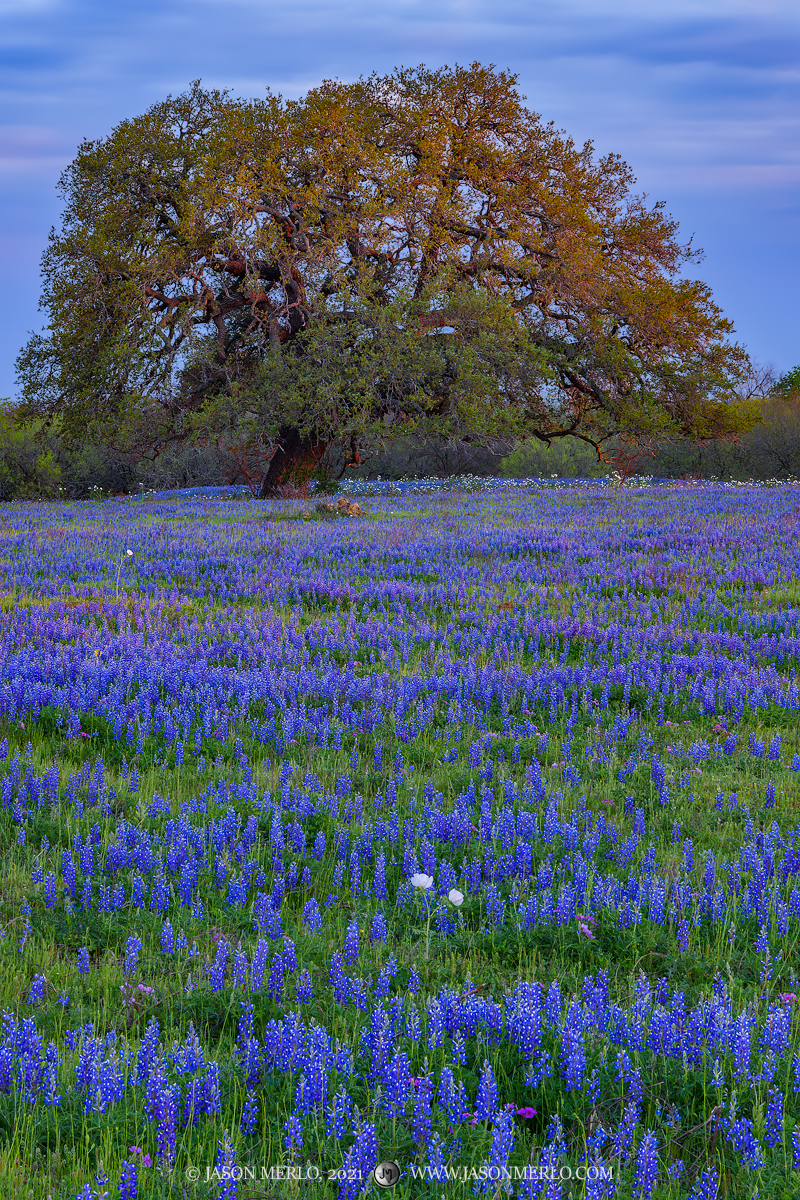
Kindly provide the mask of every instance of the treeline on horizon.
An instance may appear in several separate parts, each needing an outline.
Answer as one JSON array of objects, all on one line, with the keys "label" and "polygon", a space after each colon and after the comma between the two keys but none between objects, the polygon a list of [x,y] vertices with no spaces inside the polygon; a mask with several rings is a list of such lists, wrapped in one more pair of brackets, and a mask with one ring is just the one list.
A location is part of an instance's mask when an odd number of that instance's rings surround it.
[{"label": "treeline on horizon", "polygon": [[[31,423],[19,424],[11,402],[0,403],[0,501],[73,499],[202,486],[257,484],[234,443],[187,445],[138,462],[110,447],[88,443],[76,450],[60,434],[57,424],[46,430]],[[629,473],[667,479],[766,480],[800,480],[800,366],[781,378],[762,403],[760,422],[738,439],[697,442],[687,438],[670,441],[626,461]],[[599,462],[593,448],[576,437],[562,437],[550,443],[516,443],[501,439],[474,443],[412,438],[398,438],[362,466],[357,476],[392,480],[465,474],[514,478],[600,478],[611,474],[626,459],[624,447],[611,447],[612,462]]]}]

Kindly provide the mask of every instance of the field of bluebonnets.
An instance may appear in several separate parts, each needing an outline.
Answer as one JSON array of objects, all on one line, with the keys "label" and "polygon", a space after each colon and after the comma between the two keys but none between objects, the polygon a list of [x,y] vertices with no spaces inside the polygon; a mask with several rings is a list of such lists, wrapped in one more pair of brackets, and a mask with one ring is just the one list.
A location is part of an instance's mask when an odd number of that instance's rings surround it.
[{"label": "field of bluebonnets", "polygon": [[60,504],[5,504],[0,511],[0,817],[4,858],[0,902],[0,1197],[32,1198],[351,1197],[381,1193],[371,1171],[383,1159],[402,1168],[392,1195],[629,1198],[793,1197],[800,1191],[800,955],[800,487],[651,486],[617,491],[595,486],[427,493],[401,488],[362,499],[363,517],[337,520],[302,502],[264,503],[222,491]]}]

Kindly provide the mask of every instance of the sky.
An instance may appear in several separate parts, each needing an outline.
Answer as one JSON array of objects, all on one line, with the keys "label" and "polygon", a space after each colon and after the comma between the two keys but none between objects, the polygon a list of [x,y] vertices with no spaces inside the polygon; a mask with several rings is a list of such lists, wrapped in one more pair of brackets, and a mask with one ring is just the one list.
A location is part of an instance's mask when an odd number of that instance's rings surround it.
[{"label": "sky", "polygon": [[681,237],[706,251],[704,261],[691,272],[706,281],[754,360],[784,373],[800,362],[800,6],[796,0],[356,0],[306,0],[290,4],[261,0],[0,0],[0,397],[15,396],[14,362],[31,330],[41,330],[39,262],[51,227],[59,223],[58,177],[84,139],[104,138],[120,122],[187,88],[193,80],[249,98],[271,91],[297,98],[324,79],[349,80],[401,66],[489,63],[517,73],[527,106],[580,142],[620,154],[637,176],[637,187],[679,221]]}]

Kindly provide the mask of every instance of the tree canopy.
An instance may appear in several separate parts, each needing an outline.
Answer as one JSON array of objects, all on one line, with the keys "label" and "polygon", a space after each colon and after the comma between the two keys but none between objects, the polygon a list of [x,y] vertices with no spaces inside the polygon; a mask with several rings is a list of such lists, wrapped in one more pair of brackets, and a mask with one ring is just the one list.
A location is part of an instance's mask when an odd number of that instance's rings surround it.
[{"label": "tree canopy", "polygon": [[705,284],[684,275],[697,256],[662,207],[633,192],[633,173],[617,155],[596,156],[591,143],[581,147],[525,107],[512,74],[474,64],[470,67],[402,70],[348,84],[327,81],[298,101],[239,99],[195,85],[119,126],[105,139],[84,143],[62,177],[63,217],[42,260],[46,333],[33,335],[18,360],[24,418],[59,419],[78,438],[91,426],[110,442],[140,452],[186,438],[229,440],[266,463],[264,495],[340,446],[352,465],[383,439],[417,432],[452,438],[510,437],[545,441],[573,434],[601,451],[615,439],[642,440],[680,434],[704,439],[734,434],[754,418],[742,399],[751,364]]}]

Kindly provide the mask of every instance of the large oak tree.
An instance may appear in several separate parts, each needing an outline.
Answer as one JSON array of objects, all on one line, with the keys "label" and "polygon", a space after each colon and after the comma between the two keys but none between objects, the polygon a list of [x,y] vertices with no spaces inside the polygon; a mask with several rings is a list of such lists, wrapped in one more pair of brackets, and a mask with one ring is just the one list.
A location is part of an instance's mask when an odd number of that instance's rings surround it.
[{"label": "large oak tree", "polygon": [[752,418],[739,398],[750,364],[705,284],[686,277],[685,269],[696,257],[662,207],[634,193],[632,172],[618,156],[596,157],[590,144],[580,148],[525,107],[512,75],[474,64],[471,68],[403,70],[351,84],[327,82],[298,101],[238,99],[199,86],[120,125],[104,140],[84,143],[61,179],[64,215],[43,259],[44,335],[33,335],[18,361],[24,418],[60,418],[76,439],[90,427],[111,443],[141,452],[187,437],[224,439],[265,460],[264,495],[319,463],[336,445],[352,463],[383,438],[414,432],[457,438],[580,436],[601,451],[617,438],[629,444],[674,433],[701,438],[734,434]]}]

